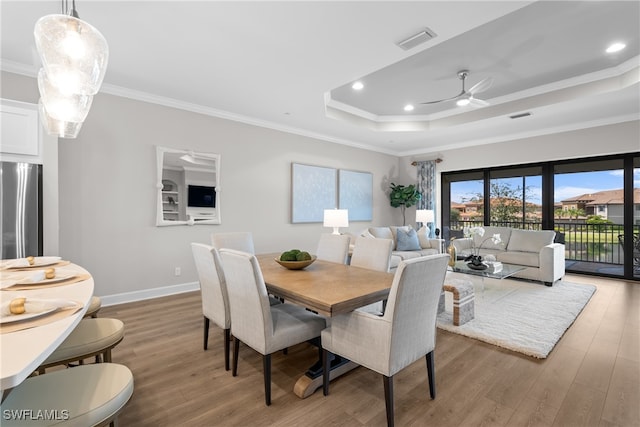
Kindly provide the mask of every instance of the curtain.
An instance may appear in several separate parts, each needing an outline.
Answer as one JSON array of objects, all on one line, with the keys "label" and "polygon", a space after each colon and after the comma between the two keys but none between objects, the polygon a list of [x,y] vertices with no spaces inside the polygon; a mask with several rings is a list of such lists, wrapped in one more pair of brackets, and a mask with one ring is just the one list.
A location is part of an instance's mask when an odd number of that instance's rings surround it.
[{"label": "curtain", "polygon": [[[421,200],[418,201],[417,205],[417,209],[428,209],[434,211],[434,217],[437,221],[438,215],[436,209],[436,160],[430,160],[428,161],[420,161],[416,162],[417,170],[417,189],[421,196]],[[435,237],[434,231],[436,227],[436,221],[432,224],[429,224],[430,229],[430,237]]]}]

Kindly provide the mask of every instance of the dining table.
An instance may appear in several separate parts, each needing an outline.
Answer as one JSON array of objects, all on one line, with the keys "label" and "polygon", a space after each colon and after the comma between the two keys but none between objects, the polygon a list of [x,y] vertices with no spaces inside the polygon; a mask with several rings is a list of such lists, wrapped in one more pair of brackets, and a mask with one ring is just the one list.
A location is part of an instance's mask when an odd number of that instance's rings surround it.
[{"label": "dining table", "polygon": [[[256,254],[260,266],[267,291],[289,303],[297,304],[324,316],[331,317],[349,312],[364,306],[387,299],[395,274],[320,260],[315,260],[311,265],[299,270],[290,270],[275,262],[280,253]],[[294,393],[301,398],[306,398],[322,385],[322,365],[320,360],[299,378],[294,387]],[[330,380],[342,375],[359,365],[337,356],[331,364]]]},{"label": "dining table", "polygon": [[[64,340],[82,319],[88,307],[94,291],[94,282],[89,272],[80,266],[56,257],[35,257],[35,265],[29,265],[22,260],[0,260],[0,305],[2,312],[0,327],[0,391],[4,398],[11,389],[17,386],[34,372],[40,365]],[[24,297],[26,310],[23,314],[12,313],[9,307],[11,302]],[[43,269],[54,268],[54,277],[44,278]]]}]

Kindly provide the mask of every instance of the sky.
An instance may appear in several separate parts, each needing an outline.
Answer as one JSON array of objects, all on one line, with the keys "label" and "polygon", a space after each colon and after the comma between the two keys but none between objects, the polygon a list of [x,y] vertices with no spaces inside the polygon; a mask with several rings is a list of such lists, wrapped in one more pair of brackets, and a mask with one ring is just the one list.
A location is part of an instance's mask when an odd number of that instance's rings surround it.
[{"label": "sky", "polygon": [[[623,189],[623,170],[610,170],[608,171],[586,172],[559,174],[555,175],[554,182],[555,186],[554,197],[554,202],[559,202],[563,200],[583,194],[588,194],[606,190]],[[451,200],[455,202],[462,202],[471,198],[477,194],[482,192],[482,181],[468,181],[466,182],[456,182],[451,184]],[[528,177],[525,185],[529,187],[527,200],[534,203],[541,204],[541,181],[540,177]],[[634,169],[634,188],[640,188],[640,168]],[[513,188],[522,184],[521,178],[517,179],[502,179],[506,182],[510,182]]]}]

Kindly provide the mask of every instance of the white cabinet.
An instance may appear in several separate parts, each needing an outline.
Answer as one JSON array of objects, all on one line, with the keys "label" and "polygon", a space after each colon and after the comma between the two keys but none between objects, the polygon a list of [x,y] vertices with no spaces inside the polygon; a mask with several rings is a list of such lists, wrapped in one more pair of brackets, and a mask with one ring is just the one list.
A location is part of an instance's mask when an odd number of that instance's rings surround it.
[{"label": "white cabinet", "polygon": [[162,205],[163,219],[166,221],[175,221],[179,220],[180,213],[179,196],[178,191],[162,191]]},{"label": "white cabinet", "polygon": [[38,117],[38,105],[26,103],[5,99],[0,99],[0,120],[1,124],[0,145],[0,158],[4,161],[8,161],[34,163],[42,164],[42,139],[40,135],[40,127]]}]

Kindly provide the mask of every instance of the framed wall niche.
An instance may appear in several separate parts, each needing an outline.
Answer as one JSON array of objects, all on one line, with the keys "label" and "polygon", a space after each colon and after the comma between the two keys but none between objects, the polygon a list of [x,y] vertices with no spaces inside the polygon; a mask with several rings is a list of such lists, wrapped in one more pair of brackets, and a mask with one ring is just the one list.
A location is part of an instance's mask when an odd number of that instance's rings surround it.
[{"label": "framed wall niche", "polygon": [[156,226],[188,225],[203,224],[221,224],[221,218],[220,199],[219,195],[220,185],[220,154],[204,153],[156,146],[156,153],[157,185]]}]

